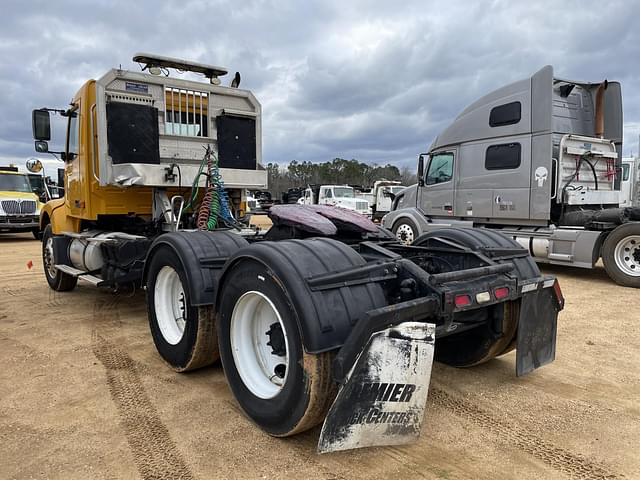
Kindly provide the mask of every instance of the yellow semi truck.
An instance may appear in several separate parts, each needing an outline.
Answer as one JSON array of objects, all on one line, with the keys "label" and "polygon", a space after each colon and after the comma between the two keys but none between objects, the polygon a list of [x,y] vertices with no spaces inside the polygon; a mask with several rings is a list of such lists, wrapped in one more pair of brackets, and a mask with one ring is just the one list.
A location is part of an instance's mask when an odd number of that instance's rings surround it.
[{"label": "yellow semi truck", "polygon": [[[273,225],[267,231],[251,227],[244,211],[245,190],[266,188],[267,178],[261,163],[261,106],[250,91],[238,88],[241,76],[237,73],[229,86],[220,85],[225,68],[150,54],[137,54],[141,72],[112,69],[98,79],[85,82],[67,109],[42,108],[32,111],[36,152],[49,152],[51,112],[61,115],[68,122],[65,149],[60,154],[65,163],[65,197],[47,202],[40,215],[44,274],[52,290],[72,290],[80,279],[113,290],[145,288],[151,336],[161,357],[179,373],[210,364],[220,358],[232,391],[245,414],[272,436],[291,436],[324,421],[318,448],[321,452],[374,445],[407,443],[419,436],[437,336],[436,359],[454,366],[472,366],[517,348],[516,373],[521,376],[555,359],[556,316],[564,301],[554,278],[542,276],[528,253],[515,242],[495,232],[463,232],[445,228],[406,247],[389,232],[359,214],[327,205],[273,205],[268,212]],[[169,71],[203,75],[208,82],[169,76]]]}]

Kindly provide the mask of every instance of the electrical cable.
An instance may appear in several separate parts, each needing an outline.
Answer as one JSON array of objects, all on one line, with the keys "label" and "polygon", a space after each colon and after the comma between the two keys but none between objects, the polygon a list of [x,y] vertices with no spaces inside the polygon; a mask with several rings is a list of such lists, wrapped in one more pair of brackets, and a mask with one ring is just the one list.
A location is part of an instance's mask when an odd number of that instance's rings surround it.
[{"label": "electrical cable", "polygon": [[573,174],[565,184],[562,190],[561,197],[561,206],[560,219],[561,223],[564,217],[566,201],[566,191],[571,182],[575,179],[578,174],[584,158],[587,155],[585,154],[579,157],[579,159],[575,170]]},{"label": "electrical cable", "polygon": [[586,158],[584,158],[584,160],[590,167],[591,168],[594,179],[595,186],[595,190],[598,190],[598,180],[596,175],[596,171],[594,166],[595,165],[591,163],[591,161]]},{"label": "electrical cable", "polygon": [[[221,226],[225,226],[239,229],[240,225],[236,220],[232,214],[230,206],[231,202],[224,187],[224,183],[221,177],[217,157],[213,152],[210,146],[207,146],[198,171],[191,186],[191,196],[183,209],[190,209],[196,214],[196,225],[199,230],[213,230]],[[206,177],[205,192],[196,208],[196,204],[200,188],[199,185],[201,175]]]}]

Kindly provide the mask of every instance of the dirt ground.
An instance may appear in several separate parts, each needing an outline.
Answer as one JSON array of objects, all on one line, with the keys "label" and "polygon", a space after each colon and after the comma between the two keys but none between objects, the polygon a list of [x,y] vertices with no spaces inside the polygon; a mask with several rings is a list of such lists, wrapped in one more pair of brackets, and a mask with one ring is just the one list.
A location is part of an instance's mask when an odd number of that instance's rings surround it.
[{"label": "dirt ground", "polygon": [[220,364],[189,374],[175,374],[161,361],[149,336],[144,295],[113,295],[83,284],[71,293],[55,294],[48,288],[42,272],[39,242],[26,235],[0,235],[0,478],[114,479],[119,478],[277,479],[424,478],[453,479],[640,478],[640,306],[640,292],[612,284],[601,267],[593,271],[545,267],[545,271],[559,276],[567,303],[559,321],[556,361],[528,376],[516,379],[513,353],[473,369],[457,369],[435,364],[421,441],[406,447],[377,448],[323,455],[314,453],[319,429],[286,440],[269,437],[243,417],[227,386]]}]

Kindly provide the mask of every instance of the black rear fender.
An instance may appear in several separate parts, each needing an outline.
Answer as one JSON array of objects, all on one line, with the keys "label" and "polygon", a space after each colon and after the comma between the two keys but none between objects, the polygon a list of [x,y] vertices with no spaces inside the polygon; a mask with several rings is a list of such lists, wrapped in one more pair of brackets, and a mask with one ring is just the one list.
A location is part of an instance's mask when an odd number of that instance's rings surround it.
[{"label": "black rear fender", "polygon": [[194,306],[214,305],[220,276],[223,267],[228,258],[242,248],[248,246],[248,242],[239,235],[226,231],[179,231],[164,234],[156,238],[152,244],[147,254],[143,276],[143,281],[146,286],[149,261],[157,252],[159,248],[163,246],[171,248],[177,255],[183,267],[187,280],[190,303]]},{"label": "black rear fender", "polygon": [[[313,238],[304,240],[266,241],[254,243],[238,252],[229,259],[219,279],[220,285],[224,284],[228,274],[234,267],[242,262],[252,261],[263,264],[276,282],[280,284],[285,292],[296,318],[305,350],[309,353],[319,353],[341,347],[357,321],[369,311],[386,305],[386,299],[380,283],[370,282],[322,290],[312,290],[306,280],[316,276],[366,265],[365,260],[353,249],[341,242],[326,238]],[[220,297],[215,304],[220,305]]]}]

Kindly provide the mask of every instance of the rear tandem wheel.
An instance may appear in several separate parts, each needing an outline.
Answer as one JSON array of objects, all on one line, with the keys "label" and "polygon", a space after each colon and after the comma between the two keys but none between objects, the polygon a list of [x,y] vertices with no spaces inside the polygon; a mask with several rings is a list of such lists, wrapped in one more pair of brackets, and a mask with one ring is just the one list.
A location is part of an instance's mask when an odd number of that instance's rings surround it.
[{"label": "rear tandem wheel", "polygon": [[304,351],[296,318],[297,313],[290,301],[284,285],[262,264],[252,259],[242,259],[231,268],[222,287],[217,326],[221,358],[225,374],[236,399],[249,417],[264,430],[274,436],[289,436],[312,428],[323,420],[337,392],[337,388],[331,377],[331,363],[333,355],[329,352],[310,354]]},{"label": "rear tandem wheel", "polygon": [[354,249],[343,243],[329,238],[314,239],[255,242],[229,259],[222,277],[217,306],[217,326],[221,359],[228,382],[235,397],[245,414],[269,434],[282,437],[302,432],[323,421],[337,393],[337,385],[332,377],[332,363],[335,352],[352,330],[354,323],[368,311],[386,305],[386,298],[380,284],[374,282],[314,290],[304,279],[367,264]]},{"label": "rear tandem wheel", "polygon": [[[457,367],[468,367],[484,363],[496,357],[507,353],[513,350],[515,346],[519,316],[519,301],[504,303],[504,311],[495,313],[497,316],[496,320],[486,322],[480,326],[459,334],[455,334],[436,340],[435,349],[435,359],[445,364]],[[419,246],[434,238],[442,238],[462,245],[474,250],[484,247],[520,248],[519,244],[503,234],[486,229],[475,229],[441,228],[421,236],[413,243]],[[514,263],[514,274],[521,280],[538,277],[540,273],[538,267],[531,257],[527,256],[504,260]]]},{"label": "rear tandem wheel", "polygon": [[174,250],[164,245],[157,248],[150,260],[147,278],[147,307],[151,333],[158,352],[167,363],[179,373],[210,365],[219,358],[215,328],[214,305],[196,306],[191,305],[184,268]]}]

